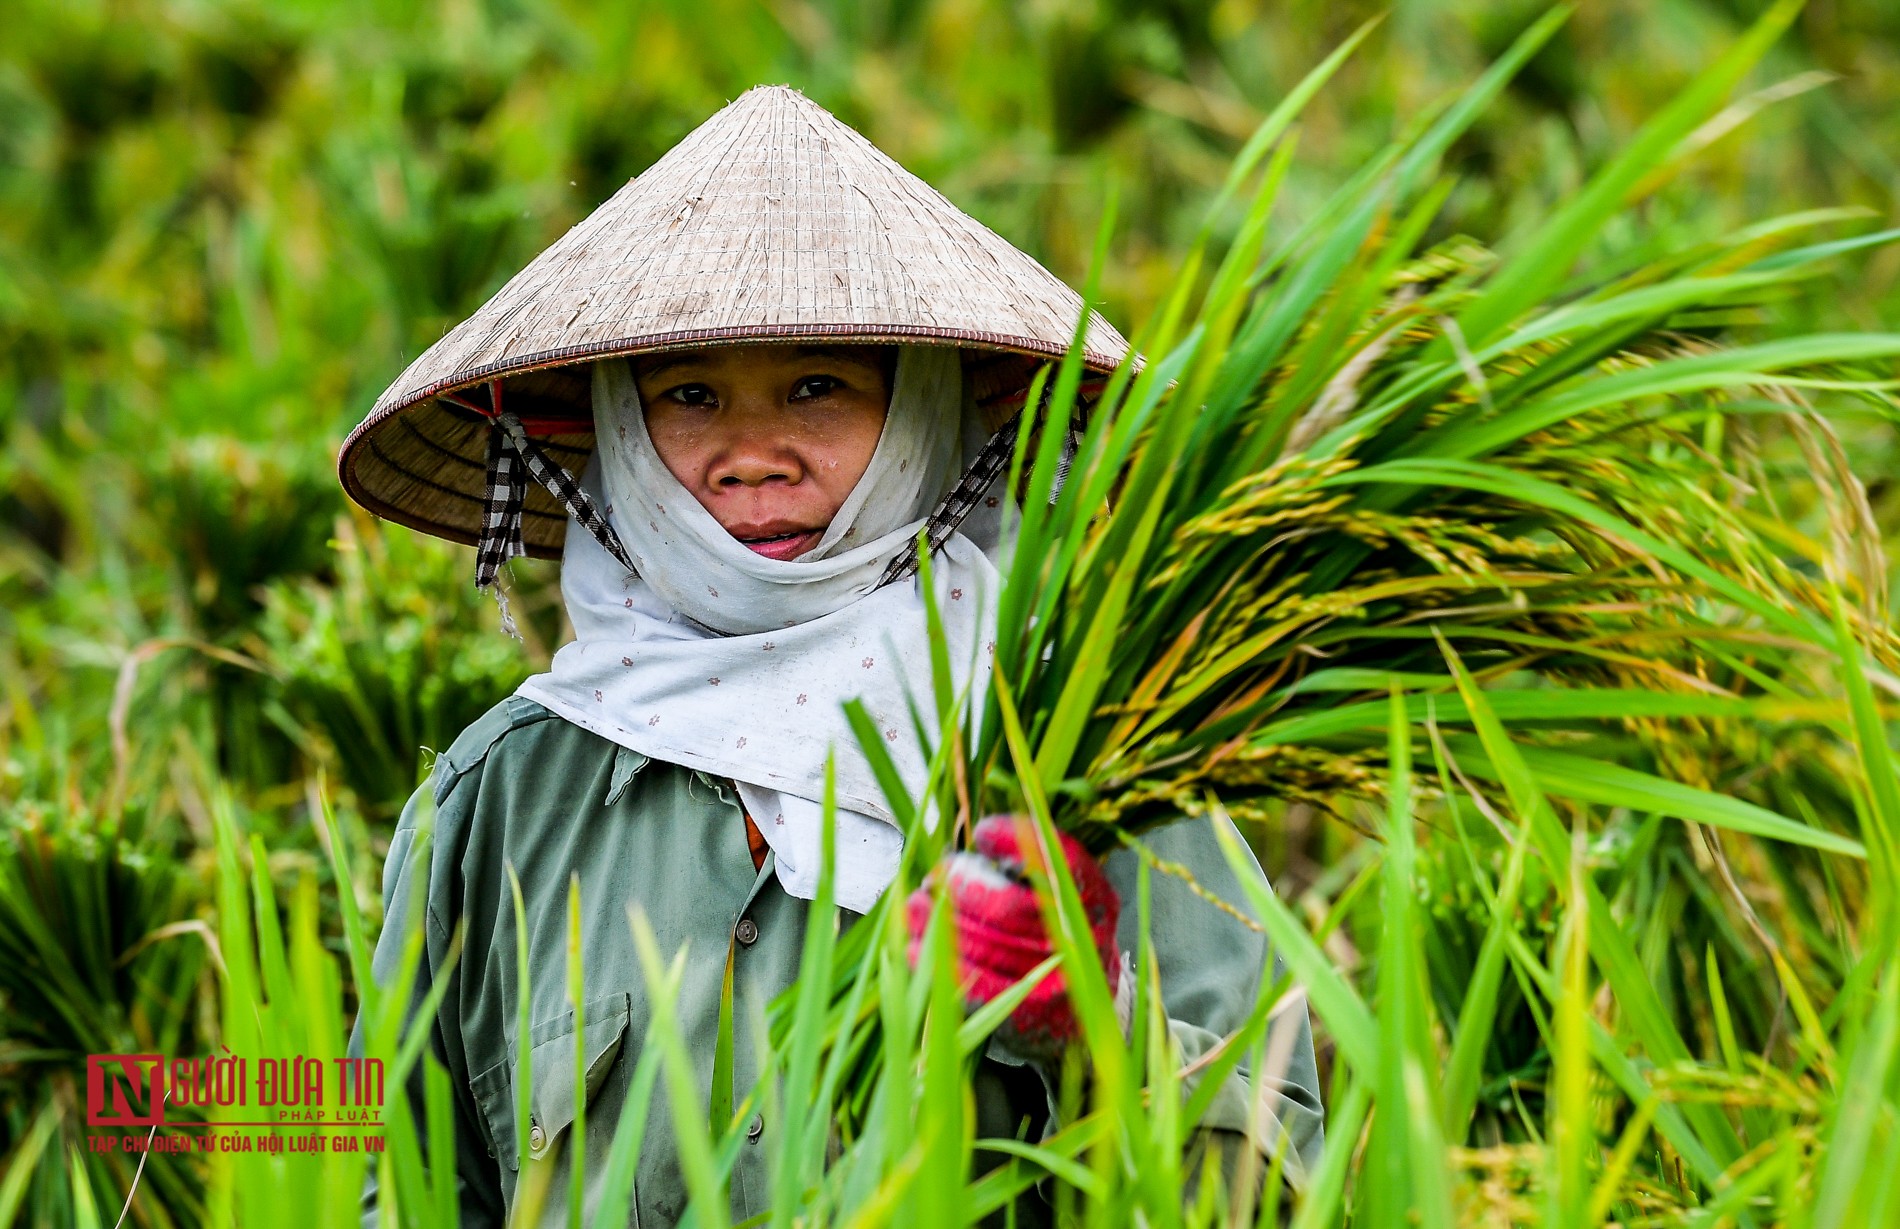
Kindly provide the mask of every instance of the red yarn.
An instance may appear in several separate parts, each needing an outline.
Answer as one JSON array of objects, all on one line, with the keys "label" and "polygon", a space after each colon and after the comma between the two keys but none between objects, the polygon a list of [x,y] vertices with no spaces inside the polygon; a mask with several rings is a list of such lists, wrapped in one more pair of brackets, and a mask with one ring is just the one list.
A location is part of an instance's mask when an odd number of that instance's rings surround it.
[{"label": "red yarn", "polygon": [[[950,855],[942,870],[950,898],[966,998],[976,1006],[994,999],[1055,951],[1025,869],[1029,862],[1041,862],[1033,826],[1025,817],[998,815],[981,820],[973,835],[974,852]],[[1120,900],[1098,863],[1069,833],[1059,833],[1060,848],[1078,892],[1112,992],[1117,986],[1121,965],[1115,936]],[[1060,969],[1043,979],[1009,1018],[1014,1032],[1033,1049],[1059,1049],[1080,1033]],[[928,888],[919,888],[906,903],[911,940],[911,958],[914,964],[933,904]]]}]

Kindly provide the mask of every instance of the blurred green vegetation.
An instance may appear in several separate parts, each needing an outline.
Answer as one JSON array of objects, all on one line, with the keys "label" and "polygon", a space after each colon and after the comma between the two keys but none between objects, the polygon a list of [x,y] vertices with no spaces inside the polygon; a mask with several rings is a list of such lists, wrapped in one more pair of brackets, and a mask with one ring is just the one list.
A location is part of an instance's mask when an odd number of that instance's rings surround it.
[{"label": "blurred green vegetation", "polygon": [[[428,756],[547,657],[562,633],[552,566],[515,565],[525,644],[500,636],[495,610],[471,590],[471,552],[379,525],[348,508],[332,475],[336,445],[390,378],[541,248],[731,97],[759,82],[793,83],[1058,274],[1079,283],[1106,199],[1116,193],[1120,218],[1102,291],[1112,319],[1138,327],[1163,292],[1241,141],[1292,84],[1368,17],[1384,22],[1302,117],[1297,156],[1275,215],[1282,226],[1308,220],[1369,155],[1460,89],[1547,7],[1539,0],[1157,0],[657,0],[605,6],[545,1],[14,0],[0,50],[0,802],[6,867],[84,863],[97,922],[33,937],[85,965],[176,920],[210,917],[209,815],[228,813],[306,866],[322,840],[314,799],[329,788],[355,847],[380,860],[381,833]],[[1885,0],[1814,0],[1729,111],[1702,131],[1690,163],[1580,262],[1601,279],[1658,251],[1792,210],[1855,207],[1871,225],[1894,225],[1900,170],[1900,6]],[[1425,244],[1468,233],[1504,252],[1765,7],[1761,0],[1600,0],[1584,4],[1446,159],[1457,184]],[[119,979],[75,987],[66,1017],[38,1010],[9,982],[0,1013],[0,1153],[12,1150],[44,1104],[62,1105],[47,1067],[105,1042],[198,1052],[212,1016],[186,1002],[203,970],[203,934],[186,926],[149,941]],[[1353,887],[1360,835],[1301,806],[1260,845],[1282,888],[1317,920]],[[1766,329],[1869,328],[1900,318],[1900,254],[1878,248],[1756,321]],[[1872,417],[1839,423],[1883,530],[1900,518],[1892,432]],[[1479,931],[1485,911],[1428,847],[1420,869],[1430,907]],[[1499,1032],[1527,1043],[1501,1059],[1538,1063],[1535,1033],[1508,987]],[[1786,1027],[1778,1004],[1746,1001],[1736,1009],[1754,1039]],[[1448,948],[1432,955],[1434,985],[1449,998],[1472,957]],[[1750,855],[1738,873],[1779,893],[1774,860]],[[1350,926],[1331,936],[1333,956],[1357,973]],[[372,907],[374,876],[351,890]]]}]

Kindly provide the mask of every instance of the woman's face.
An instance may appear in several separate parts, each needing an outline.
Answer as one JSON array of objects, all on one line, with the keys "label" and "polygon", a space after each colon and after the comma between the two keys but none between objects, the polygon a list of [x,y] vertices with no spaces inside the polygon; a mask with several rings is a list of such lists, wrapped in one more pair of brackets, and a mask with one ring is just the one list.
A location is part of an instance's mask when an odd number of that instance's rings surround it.
[{"label": "woman's face", "polygon": [[878,443],[890,399],[890,347],[854,345],[749,345],[711,347],[636,357],[634,371],[650,438],[663,464],[729,534],[763,557],[794,560],[816,545],[869,464]]}]

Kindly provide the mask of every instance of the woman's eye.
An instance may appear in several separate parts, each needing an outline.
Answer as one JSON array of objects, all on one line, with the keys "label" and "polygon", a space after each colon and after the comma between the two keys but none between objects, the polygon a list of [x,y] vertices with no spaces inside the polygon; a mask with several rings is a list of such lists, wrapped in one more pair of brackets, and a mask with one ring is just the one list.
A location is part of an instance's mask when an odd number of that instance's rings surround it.
[{"label": "woman's eye", "polygon": [[841,381],[831,376],[813,376],[800,380],[794,387],[791,394],[791,399],[796,400],[826,396],[841,386]]},{"label": "woman's eye", "polygon": [[716,398],[711,388],[703,384],[686,384],[669,390],[663,395],[668,399],[684,405],[702,406],[715,404]]}]

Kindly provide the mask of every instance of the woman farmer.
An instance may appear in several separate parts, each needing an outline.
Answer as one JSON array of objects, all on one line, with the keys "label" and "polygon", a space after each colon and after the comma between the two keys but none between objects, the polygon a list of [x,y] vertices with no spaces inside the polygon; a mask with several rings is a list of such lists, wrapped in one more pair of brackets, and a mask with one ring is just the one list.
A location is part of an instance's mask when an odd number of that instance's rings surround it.
[{"label": "woman farmer", "polygon": [[[894,875],[903,839],[840,710],[855,697],[887,732],[901,773],[922,783],[907,697],[930,694],[930,655],[915,543],[924,530],[949,653],[967,679],[984,678],[1010,494],[1000,476],[1029,369],[1066,349],[1084,305],[1069,289],[792,89],[757,88],[725,108],[548,250],[406,370],[344,446],[340,474],[352,497],[385,518],[476,545],[480,586],[513,554],[562,554],[562,593],[577,639],[443,751],[398,824],[384,872],[385,925],[373,972],[388,980],[414,927],[426,941],[414,1002],[444,981],[429,1041],[453,1082],[454,1167],[465,1225],[501,1225],[516,1199],[517,940],[510,872],[521,884],[530,970],[530,1163],[551,1166],[542,1218],[565,1224],[575,1095],[585,1086],[588,1162],[604,1157],[647,1029],[648,1007],[625,918],[641,908],[666,952],[689,946],[678,1020],[708,1088],[727,964],[741,1012],[755,1013],[794,980],[817,888],[826,757],[836,754],[836,900],[848,919],[870,908]],[[1259,935],[1167,877],[1154,882],[1151,930],[1171,1032],[1190,1061],[1243,1023],[1269,960]],[[988,820],[947,868],[964,979],[973,1000],[991,997],[1051,950],[1007,823]],[[1050,1122],[1052,1063],[1076,1030],[1058,979],[1029,999],[974,1071],[978,1135],[1009,1135]],[[1316,1068],[1303,1015],[1285,1072],[1234,1075],[1203,1123],[1205,1143],[1287,1150],[1286,1171],[1298,1180],[1320,1141]],[[1134,919],[1115,920],[1138,866],[1125,852],[1096,865],[1078,846],[1064,849],[1093,912],[1110,985],[1125,985]],[[648,1130],[634,1185],[638,1224],[674,1223],[687,1199],[667,1130]],[[1148,843],[1229,900],[1244,901],[1205,822],[1163,828]],[[565,976],[569,878],[579,877],[586,993],[579,1039]],[[730,1184],[735,1218],[763,1211],[768,1147],[742,1151]],[[1097,372],[1123,359],[1127,343],[1092,316],[1086,357]],[[737,1095],[753,1083],[752,1055],[737,1054]],[[601,1174],[583,1174],[590,1214]],[[421,1079],[407,1090],[421,1118]],[[773,1128],[755,1116],[754,1143]]]}]

